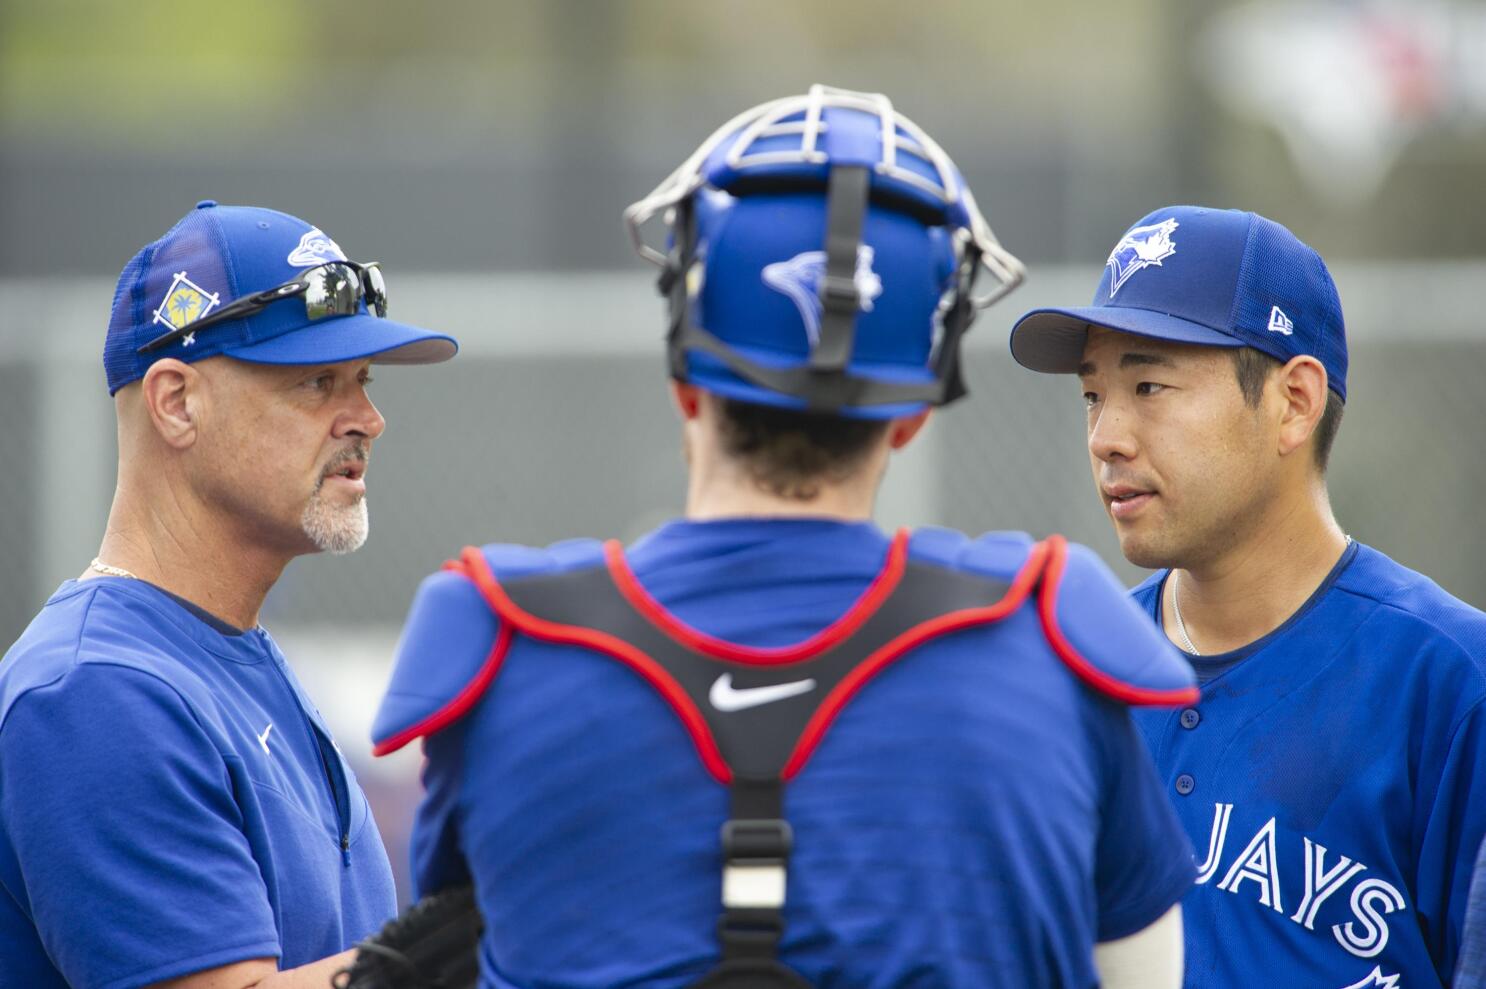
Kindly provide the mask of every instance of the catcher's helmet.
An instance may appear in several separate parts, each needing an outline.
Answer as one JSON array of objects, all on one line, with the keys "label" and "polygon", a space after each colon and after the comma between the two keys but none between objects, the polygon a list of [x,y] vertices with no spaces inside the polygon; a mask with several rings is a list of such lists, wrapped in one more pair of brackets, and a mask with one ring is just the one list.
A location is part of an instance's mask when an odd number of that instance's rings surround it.
[{"label": "catcher's helmet", "polygon": [[[976,314],[1022,282],[1024,266],[997,242],[953,162],[919,127],[896,113],[886,96],[815,86],[808,93],[752,107],[720,128],[648,196],[625,209],[625,220],[639,254],[663,268],[659,285],[670,306],[669,357],[672,376],[742,401],[863,418],[891,418],[952,401],[965,393],[958,365],[960,338]],[[670,233],[665,254],[646,244],[641,227],[660,213]],[[972,285],[982,265],[998,280],[992,292],[976,297]]]}]

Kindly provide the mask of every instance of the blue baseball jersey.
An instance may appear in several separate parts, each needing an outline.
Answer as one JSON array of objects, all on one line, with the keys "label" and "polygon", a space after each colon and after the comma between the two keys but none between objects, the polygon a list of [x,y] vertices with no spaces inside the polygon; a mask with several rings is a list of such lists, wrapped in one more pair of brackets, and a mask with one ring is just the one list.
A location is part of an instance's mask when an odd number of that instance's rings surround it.
[{"label": "blue baseball jersey", "polygon": [[275,644],[261,627],[235,634],[150,584],[130,579],[104,578],[63,584],[0,663],[0,948],[0,985],[8,989],[129,989],[248,959],[276,956],[286,969],[348,949],[397,911],[388,857],[359,785]]},{"label": "blue baseball jersey", "polygon": [[1454,989],[1486,989],[1486,841],[1483,841],[1476,862],[1462,938],[1462,944]]},{"label": "blue baseball jersey", "polygon": [[[818,986],[1094,987],[1092,944],[1138,932],[1171,909],[1193,882],[1193,856],[1124,705],[1087,686],[1055,654],[1030,601],[998,621],[931,638],[876,674],[847,704],[784,793],[785,815],[795,830],[780,958]],[[720,896],[719,827],[728,816],[728,790],[709,775],[680,718],[636,671],[594,650],[513,634],[465,575],[445,572],[425,580],[413,604],[375,732],[381,751],[424,735],[426,796],[418,812],[411,853],[420,894],[473,879],[486,926],[481,949],[483,986],[597,989],[619,985],[674,989],[691,984],[717,963]],[[670,523],[623,552],[634,578],[672,623],[746,648],[786,650],[841,624],[880,581],[891,541],[871,524],[810,520],[723,520]],[[1133,678],[1194,694],[1190,673],[1093,554],[1077,546],[1069,555],[1057,609],[1073,645],[1091,650],[1112,641]],[[907,544],[910,559],[1012,580],[1029,556],[1032,542],[1022,535],[973,540],[941,530],[919,530]],[[563,572],[598,559],[595,542],[579,541],[542,550],[488,546],[483,556],[501,579]]]},{"label": "blue baseball jersey", "polygon": [[[1199,856],[1198,884],[1184,902],[1189,988],[1228,989],[1261,985],[1297,989],[1421,988],[1448,985],[1460,947],[1472,862],[1486,826],[1486,616],[1371,548],[1353,542],[1309,601],[1275,632],[1233,653],[1192,659],[1203,687],[1200,703],[1181,711],[1140,711],[1135,716]],[[1159,623],[1163,571],[1134,589],[1133,597]]]}]

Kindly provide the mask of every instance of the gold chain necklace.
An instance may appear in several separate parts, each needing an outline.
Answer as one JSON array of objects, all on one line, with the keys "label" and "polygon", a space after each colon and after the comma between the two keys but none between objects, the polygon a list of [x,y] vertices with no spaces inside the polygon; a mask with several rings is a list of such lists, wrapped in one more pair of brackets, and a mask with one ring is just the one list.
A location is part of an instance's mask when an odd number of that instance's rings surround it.
[{"label": "gold chain necklace", "polygon": [[[1180,612],[1178,595],[1179,577],[1179,571],[1172,569],[1171,574],[1172,598],[1172,609],[1177,628],[1187,651],[1193,655],[1200,656],[1202,655],[1193,644],[1185,625]],[[1343,553],[1352,544],[1353,538],[1347,534]]]},{"label": "gold chain necklace", "polygon": [[1177,628],[1187,651],[1191,654],[1197,656],[1201,655],[1189,636],[1180,612],[1178,597],[1179,571],[1173,569],[1171,573],[1172,591],[1172,609]]},{"label": "gold chain necklace", "polygon": [[99,558],[95,557],[89,564],[89,569],[101,574],[117,577],[132,579],[138,579],[136,575],[128,570],[103,563]]}]

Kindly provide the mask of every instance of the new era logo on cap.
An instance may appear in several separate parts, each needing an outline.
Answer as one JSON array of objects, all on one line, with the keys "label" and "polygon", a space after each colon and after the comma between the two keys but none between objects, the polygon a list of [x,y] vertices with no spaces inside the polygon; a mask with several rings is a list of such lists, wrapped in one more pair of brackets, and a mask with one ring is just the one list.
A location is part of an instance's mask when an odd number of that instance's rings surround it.
[{"label": "new era logo on cap", "polygon": [[1269,331],[1291,336],[1294,331],[1293,321],[1277,306],[1272,306],[1267,327]]}]

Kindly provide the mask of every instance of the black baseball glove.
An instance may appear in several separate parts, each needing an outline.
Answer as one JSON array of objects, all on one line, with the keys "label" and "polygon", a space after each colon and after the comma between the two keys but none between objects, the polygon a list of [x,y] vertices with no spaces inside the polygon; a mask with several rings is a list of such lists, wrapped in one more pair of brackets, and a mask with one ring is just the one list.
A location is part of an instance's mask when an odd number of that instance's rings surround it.
[{"label": "black baseball glove", "polygon": [[427,896],[388,923],[375,935],[360,943],[353,965],[336,973],[331,982],[335,989],[474,989],[478,978],[478,943],[483,924],[470,886],[462,886]]}]

